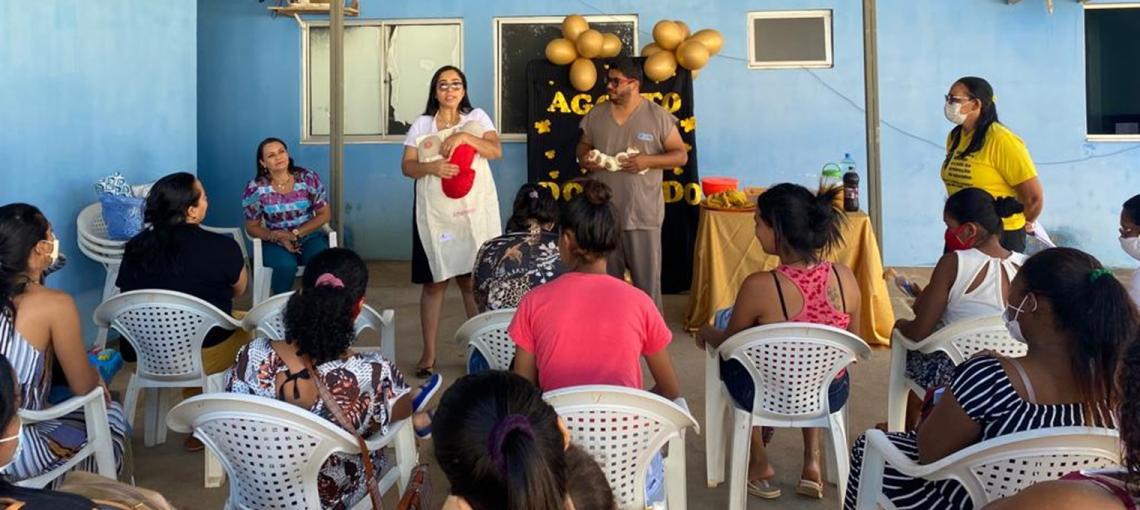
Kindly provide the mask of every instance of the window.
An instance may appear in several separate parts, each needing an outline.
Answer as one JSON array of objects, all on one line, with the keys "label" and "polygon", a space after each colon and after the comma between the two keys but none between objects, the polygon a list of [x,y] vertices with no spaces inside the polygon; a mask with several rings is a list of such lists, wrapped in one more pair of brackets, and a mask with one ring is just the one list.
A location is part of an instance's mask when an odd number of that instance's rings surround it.
[{"label": "window", "polygon": [[811,11],[777,11],[749,12],[748,17],[748,33],[749,69],[807,68],[832,68],[832,10],[813,10]]},{"label": "window", "polygon": [[[346,22],[344,33],[345,142],[364,142],[401,141],[415,118],[421,114],[426,103],[430,80],[436,69],[444,65],[454,65],[462,68],[462,25],[460,20],[355,20]],[[303,57],[302,142],[327,143],[330,123],[329,34],[328,21],[308,23],[302,31]]]},{"label": "window", "polygon": [[1140,40],[1136,36],[1140,31],[1140,4],[1086,4],[1085,17],[1085,32],[1087,133],[1090,139],[1123,140],[1140,140],[1140,82],[1140,68],[1137,64],[1137,57],[1140,53]]},{"label": "window", "polygon": [[[525,141],[528,99],[527,92],[526,68],[528,61],[545,58],[545,45],[552,39],[561,37],[562,16],[545,16],[541,17],[503,17],[494,19],[494,49],[495,63],[494,88],[496,125],[504,141]],[[596,15],[585,16],[591,27],[604,33],[615,33],[623,43],[621,56],[636,55],[639,51],[636,15]]]}]

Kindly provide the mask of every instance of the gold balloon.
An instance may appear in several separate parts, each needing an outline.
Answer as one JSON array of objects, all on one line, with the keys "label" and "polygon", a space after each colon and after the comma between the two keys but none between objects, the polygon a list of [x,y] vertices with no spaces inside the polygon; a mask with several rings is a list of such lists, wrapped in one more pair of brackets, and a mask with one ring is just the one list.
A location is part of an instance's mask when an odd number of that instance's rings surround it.
[{"label": "gold balloon", "polygon": [[574,43],[564,38],[557,38],[551,40],[547,45],[545,51],[546,58],[552,63],[558,65],[567,65],[574,61],[577,57],[577,51]]},{"label": "gold balloon", "polygon": [[656,82],[659,82],[674,76],[676,72],[677,64],[674,54],[668,51],[661,51],[647,58],[644,65],[645,76]]},{"label": "gold balloon", "polygon": [[587,58],[579,58],[575,60],[570,68],[570,82],[575,89],[580,92],[586,92],[592,89],[596,83],[597,79],[597,71],[593,62]]},{"label": "gold balloon", "polygon": [[703,44],[708,50],[711,56],[717,54],[723,46],[723,37],[716,29],[702,29],[691,36],[690,40],[694,40]]},{"label": "gold balloon", "polygon": [[581,15],[574,14],[565,17],[562,23],[562,29],[563,37],[571,41],[577,41],[579,35],[589,29],[588,21]]},{"label": "gold balloon", "polygon": [[663,51],[663,49],[654,43],[650,43],[642,48],[641,52],[641,56],[647,57],[651,56],[656,53]]},{"label": "gold balloon", "polygon": [[618,56],[622,49],[622,43],[619,37],[612,33],[605,33],[603,36],[603,41],[602,45],[601,56],[605,58],[610,58]]},{"label": "gold balloon", "polygon": [[593,29],[589,29],[579,34],[576,43],[577,52],[581,57],[590,58],[601,56],[604,39],[603,35],[598,31]]},{"label": "gold balloon", "polygon": [[676,51],[676,57],[678,64],[687,69],[692,70],[698,70],[702,68],[708,63],[710,56],[710,51],[700,41],[690,40],[681,44]]},{"label": "gold balloon", "polygon": [[653,37],[656,44],[664,50],[672,51],[684,40],[682,28],[675,22],[668,20],[661,20],[653,27]]},{"label": "gold balloon", "polygon": [[682,30],[683,35],[682,39],[686,39],[691,35],[690,30],[688,26],[684,21],[680,20],[673,20]]}]

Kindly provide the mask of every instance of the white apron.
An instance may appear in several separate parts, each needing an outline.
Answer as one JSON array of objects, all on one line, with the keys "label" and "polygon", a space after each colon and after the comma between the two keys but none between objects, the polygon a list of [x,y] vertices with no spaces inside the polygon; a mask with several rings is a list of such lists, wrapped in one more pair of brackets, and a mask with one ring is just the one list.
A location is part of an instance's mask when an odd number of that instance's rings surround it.
[{"label": "white apron", "polygon": [[[488,162],[479,154],[471,165],[476,175],[470,192],[461,199],[448,198],[442,191],[442,178],[430,174],[416,180],[416,219],[417,229],[435,282],[441,282],[473,271],[477,252],[484,242],[501,235],[498,196]],[[424,138],[435,135],[444,140],[460,128],[454,127],[416,138],[417,147]],[[421,157],[421,163],[442,158],[437,156],[426,160]]]}]

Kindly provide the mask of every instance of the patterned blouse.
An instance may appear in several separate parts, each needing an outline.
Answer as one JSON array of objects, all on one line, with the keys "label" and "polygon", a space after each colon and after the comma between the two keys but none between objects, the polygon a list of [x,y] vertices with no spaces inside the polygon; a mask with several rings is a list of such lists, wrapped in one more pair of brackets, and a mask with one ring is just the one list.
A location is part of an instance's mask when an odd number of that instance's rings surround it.
[{"label": "patterned blouse", "polygon": [[242,203],[244,217],[247,221],[263,220],[266,228],[273,230],[290,230],[299,227],[313,218],[316,211],[326,206],[328,202],[327,193],[317,173],[300,167],[295,167],[293,190],[287,193],[277,193],[268,178],[257,178],[250,181],[243,192]]},{"label": "patterned blouse", "polygon": [[[411,390],[401,374],[392,362],[375,352],[360,352],[345,358],[327,362],[315,367],[335,399],[356,427],[356,432],[366,438],[386,432],[390,419],[390,413],[395,402]],[[288,372],[288,367],[272,348],[269,339],[259,337],[240,349],[234,367],[230,369],[226,389],[229,392],[279,399],[275,381],[276,375]],[[367,489],[359,473],[364,469],[359,455],[334,454],[322,465],[318,488],[323,508],[334,509],[350,508],[366,495]],[[309,411],[336,423],[336,419],[318,398]],[[385,460],[382,451],[372,452],[373,465],[378,479],[384,468]]]},{"label": "patterned blouse", "polygon": [[532,288],[554,279],[568,270],[559,257],[558,233],[540,230],[536,225],[532,230],[511,232],[492,239],[483,244],[476,257],[474,272],[474,295],[479,312],[517,307],[523,295]]}]

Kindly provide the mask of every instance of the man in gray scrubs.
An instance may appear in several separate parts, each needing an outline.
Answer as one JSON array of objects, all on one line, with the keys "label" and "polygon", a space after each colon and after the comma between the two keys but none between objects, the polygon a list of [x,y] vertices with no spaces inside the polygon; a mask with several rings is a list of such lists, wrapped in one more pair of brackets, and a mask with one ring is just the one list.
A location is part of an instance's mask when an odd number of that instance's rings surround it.
[{"label": "man in gray scrubs", "polygon": [[[687,153],[677,127],[677,119],[665,109],[640,95],[642,68],[631,59],[618,59],[610,63],[606,78],[609,100],[597,104],[580,122],[582,133],[576,152],[580,165],[591,173],[591,177],[607,184],[613,190],[613,203],[622,234],[618,248],[607,258],[608,273],[622,279],[628,268],[636,286],[651,295],[660,310],[662,305],[660,280],[661,266],[661,229],[664,218],[663,172],[687,164]],[[586,156],[594,148],[611,157],[634,148],[640,153],[625,160],[618,171],[612,172],[587,160]]]}]

